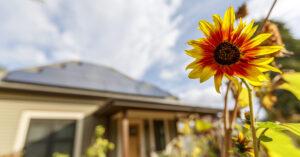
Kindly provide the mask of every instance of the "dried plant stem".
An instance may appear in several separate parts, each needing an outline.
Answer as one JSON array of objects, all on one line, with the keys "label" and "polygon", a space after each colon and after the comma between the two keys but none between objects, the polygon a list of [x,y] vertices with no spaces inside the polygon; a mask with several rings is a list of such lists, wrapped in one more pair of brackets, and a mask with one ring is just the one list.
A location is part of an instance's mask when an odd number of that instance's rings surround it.
[{"label": "dried plant stem", "polygon": [[232,130],[233,128],[234,130],[235,121],[237,117],[237,113],[239,109],[238,96],[238,94],[236,94],[234,98],[235,100],[235,105],[231,120],[230,125]]},{"label": "dried plant stem", "polygon": [[224,119],[224,157],[228,157],[230,156],[230,152],[229,152],[231,145],[231,130],[229,126],[229,119],[228,102],[228,97],[229,91],[231,88],[231,84],[232,84],[230,80],[227,85],[227,89],[225,95],[224,102],[225,100],[224,111],[223,117]]},{"label": "dried plant stem", "polygon": [[257,31],[258,34],[261,33],[261,32],[267,21],[268,20],[271,13],[277,1],[278,0],[274,0],[274,1],[271,8],[270,9],[265,19],[264,20],[264,21],[258,32]]},{"label": "dried plant stem", "polygon": [[248,84],[243,78],[242,81],[246,86],[248,90],[249,101],[250,115],[250,119],[251,123],[250,125],[252,133],[253,142],[254,152],[254,157],[259,157],[258,148],[257,138],[256,133],[255,124],[254,113],[253,109],[252,94],[252,90],[250,86]]}]

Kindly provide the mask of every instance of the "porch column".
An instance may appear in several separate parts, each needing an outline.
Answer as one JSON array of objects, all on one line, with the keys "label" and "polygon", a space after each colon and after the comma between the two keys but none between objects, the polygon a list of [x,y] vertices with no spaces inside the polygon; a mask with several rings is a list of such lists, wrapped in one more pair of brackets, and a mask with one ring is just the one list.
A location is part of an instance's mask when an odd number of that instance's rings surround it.
[{"label": "porch column", "polygon": [[122,114],[122,151],[123,149],[122,153],[122,157],[129,157],[129,121],[127,116],[127,112],[125,109]]}]

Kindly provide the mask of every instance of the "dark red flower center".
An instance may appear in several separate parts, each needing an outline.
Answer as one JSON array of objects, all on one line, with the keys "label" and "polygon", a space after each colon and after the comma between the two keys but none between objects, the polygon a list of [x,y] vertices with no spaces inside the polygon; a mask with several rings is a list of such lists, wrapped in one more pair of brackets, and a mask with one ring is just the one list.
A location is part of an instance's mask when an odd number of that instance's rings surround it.
[{"label": "dark red flower center", "polygon": [[222,65],[230,65],[235,63],[239,61],[240,57],[240,52],[238,48],[234,45],[228,42],[221,42],[216,48],[214,51],[214,58],[216,62]]}]

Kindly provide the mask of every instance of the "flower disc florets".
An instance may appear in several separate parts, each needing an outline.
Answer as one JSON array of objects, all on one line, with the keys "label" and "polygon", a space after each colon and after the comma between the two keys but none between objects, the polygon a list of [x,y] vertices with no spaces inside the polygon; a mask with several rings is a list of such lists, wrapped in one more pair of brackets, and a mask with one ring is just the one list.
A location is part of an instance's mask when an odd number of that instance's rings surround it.
[{"label": "flower disc florets", "polygon": [[238,48],[234,45],[228,42],[221,42],[216,48],[214,51],[214,58],[216,62],[222,65],[230,65],[235,63],[239,61],[240,57],[240,52]]}]

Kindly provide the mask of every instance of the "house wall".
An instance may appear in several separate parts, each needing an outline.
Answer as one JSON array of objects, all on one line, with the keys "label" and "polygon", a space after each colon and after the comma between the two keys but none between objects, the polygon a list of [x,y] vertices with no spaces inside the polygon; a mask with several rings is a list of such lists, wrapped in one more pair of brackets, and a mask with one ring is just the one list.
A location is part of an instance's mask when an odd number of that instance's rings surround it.
[{"label": "house wall", "polygon": [[[0,155],[13,153],[20,150],[15,150],[17,144],[19,140],[16,138],[20,128],[22,133],[22,130],[26,136],[27,129],[22,128],[21,122],[25,120],[21,118],[24,112],[30,111],[34,111],[36,112],[41,111],[45,111],[61,113],[79,113],[83,115],[85,119],[83,121],[83,125],[87,126],[87,121],[92,121],[94,125],[90,125],[87,129],[83,129],[83,137],[85,138],[91,134],[93,127],[100,120],[96,120],[97,118],[91,116],[94,112],[100,108],[105,102],[104,100],[87,100],[76,98],[65,98],[57,96],[31,95],[28,93],[25,94],[4,92],[0,91],[0,151]],[[86,145],[90,142],[88,138],[81,142],[83,143],[81,147],[86,148]]]}]

